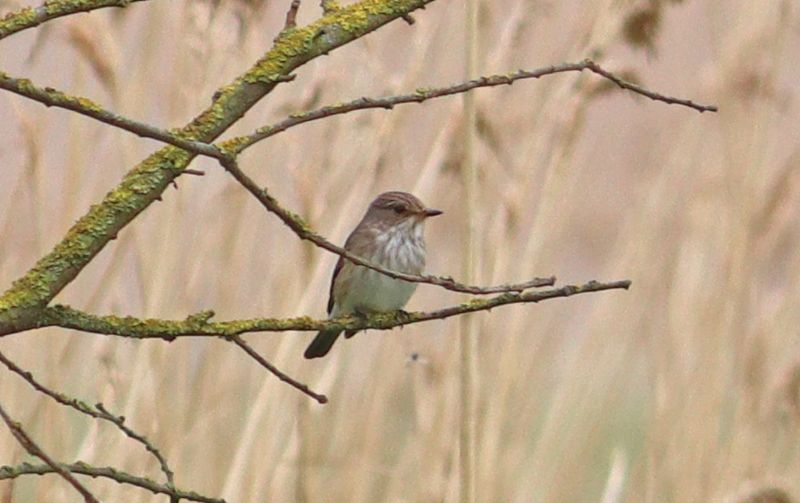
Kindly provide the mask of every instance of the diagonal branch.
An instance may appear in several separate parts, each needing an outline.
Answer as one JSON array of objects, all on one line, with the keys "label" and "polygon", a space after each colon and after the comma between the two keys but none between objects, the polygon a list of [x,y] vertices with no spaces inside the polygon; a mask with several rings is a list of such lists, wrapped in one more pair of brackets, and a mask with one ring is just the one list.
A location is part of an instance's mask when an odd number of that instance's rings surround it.
[{"label": "diagonal branch", "polygon": [[[194,153],[215,158],[222,158],[223,154],[213,145],[180,136],[180,132],[174,133],[164,129],[131,119],[105,109],[88,98],[71,95],[49,87],[45,88],[36,86],[28,79],[14,78],[0,71],[0,88],[28,98],[41,103],[48,107],[56,107],[72,111],[110,125],[133,133],[141,137],[145,137],[161,141]],[[290,75],[285,77],[281,76],[276,77],[276,82],[284,82],[292,80],[294,76]]]},{"label": "diagonal branch", "polygon": [[714,105],[704,105],[696,103],[691,100],[675,98],[649,90],[634,83],[627,81],[620,77],[605,69],[590,59],[586,59],[581,64],[585,65],[585,69],[597,74],[615,83],[618,87],[628,90],[646,97],[652,100],[666,103],[672,105],[678,105],[691,108],[701,113],[706,112],[718,112],[718,107]]},{"label": "diagonal branch", "polygon": [[524,303],[533,303],[576,295],[618,289],[628,289],[631,281],[623,280],[610,282],[591,281],[582,285],[570,285],[544,290],[532,290],[519,293],[510,292],[487,298],[476,298],[464,303],[429,312],[397,312],[379,313],[364,317],[343,317],[326,320],[316,320],[306,317],[284,319],[262,318],[215,322],[210,321],[214,315],[213,311],[205,311],[188,317],[184,320],[143,319],[131,317],[105,316],[92,315],[63,305],[48,307],[43,310],[36,327],[58,326],[96,334],[113,335],[137,339],[159,339],[171,341],[179,337],[230,337],[254,332],[318,331],[327,329],[354,330],[379,329],[384,330],[411,324],[443,319],[471,312],[488,311],[496,307]]},{"label": "diagonal branch", "polygon": [[[194,153],[220,160],[238,154],[258,142],[304,123],[350,112],[377,108],[392,109],[396,104],[421,103],[428,100],[467,92],[476,88],[509,85],[518,80],[537,78],[553,74],[588,70],[598,74],[623,88],[657,101],[689,107],[701,112],[708,111],[717,112],[717,106],[700,105],[688,100],[671,97],[654,92],[627,81],[588,59],[578,63],[567,63],[528,71],[524,70],[479,78],[445,87],[433,88],[421,88],[411,94],[397,95],[379,98],[364,97],[345,103],[327,106],[307,112],[294,114],[278,123],[260,128],[250,135],[236,137],[222,142],[219,146],[189,138],[180,131],[171,131],[125,117],[102,107],[88,98],[71,95],[49,87],[44,88],[36,86],[28,79],[14,78],[0,71],[0,88],[39,102],[45,105],[66,109],[133,133],[139,136],[154,139]],[[274,83],[294,81],[295,76],[290,74],[272,76]],[[287,16],[292,12],[294,1]]]},{"label": "diagonal branch", "polygon": [[346,103],[331,105],[307,112],[294,114],[277,123],[259,128],[252,134],[233,138],[220,143],[220,148],[233,153],[239,153],[258,142],[301,124],[359,110],[374,109],[391,109],[396,105],[412,103],[420,103],[432,99],[464,93],[477,88],[510,85],[518,80],[535,79],[548,75],[569,72],[580,72],[588,70],[610,80],[620,87],[654,100],[670,104],[675,104],[691,108],[700,112],[714,112],[718,110],[716,106],[697,104],[690,100],[675,98],[654,92],[627,81],[603,68],[592,60],[587,59],[577,63],[566,63],[533,70],[521,70],[505,74],[482,77],[445,87],[431,88],[420,88],[413,93],[376,98],[363,97]]},{"label": "diagonal branch", "polygon": [[416,275],[403,273],[386,268],[353,254],[343,248],[335,245],[313,231],[308,224],[299,216],[282,207],[275,198],[268,194],[266,190],[261,188],[238,167],[238,163],[233,159],[226,159],[221,162],[226,170],[256,198],[266,209],[279,217],[300,239],[307,240],[322,248],[339,255],[354,263],[374,270],[389,277],[410,282],[433,284],[452,291],[477,295],[508,292],[521,292],[531,288],[551,286],[555,283],[556,277],[542,278],[537,278],[518,284],[508,284],[485,287],[463,284],[455,281],[451,278],[428,275]]},{"label": "diagonal branch", "polygon": [[28,435],[22,427],[20,423],[13,421],[0,404],[0,416],[11,431],[12,434],[20,444],[29,454],[38,458],[45,462],[47,467],[57,473],[76,489],[83,497],[87,503],[99,503],[89,490],[85,487],[67,470],[57,463],[38,446]]},{"label": "diagonal branch", "polygon": [[12,479],[25,475],[41,475],[61,472],[59,470],[74,474],[85,475],[94,478],[106,478],[122,484],[127,484],[139,487],[155,494],[164,494],[175,500],[181,499],[203,503],[225,503],[225,500],[201,495],[193,491],[178,490],[155,482],[147,478],[135,476],[111,467],[97,467],[81,462],[71,464],[57,463],[53,466],[47,465],[33,465],[26,462],[16,466],[0,466],[0,480]]},{"label": "diagonal branch", "polygon": [[238,335],[233,335],[225,338],[234,343],[280,380],[286,383],[312,398],[321,404],[325,404],[329,401],[325,395],[319,394],[313,391],[306,385],[297,381],[286,374],[265,359],[250,346]]},{"label": "diagonal branch", "polygon": [[108,7],[126,7],[128,4],[144,0],[87,0],[70,2],[64,1],[48,1],[38,7],[26,7],[16,12],[8,14],[0,20],[0,39],[27,29],[38,26],[47,21],[73,14],[95,10]]},{"label": "diagonal branch", "polygon": [[[59,244],[7,290],[0,298],[0,333],[15,331],[22,327],[35,325],[38,314],[128,223],[160,197],[173,180],[180,175],[194,157],[194,153],[169,146],[162,149],[145,160],[129,172],[120,184],[109,193],[100,204],[95,204],[68,232]],[[217,93],[212,105],[181,130],[181,134],[189,139],[207,143],[212,141],[237,121],[256,103],[275,88],[279,80],[307,62],[361,37],[402,16],[434,0],[362,0],[343,7],[306,26],[283,32],[269,51],[247,71]]]},{"label": "diagonal branch", "polygon": [[81,401],[50,389],[37,381],[30,372],[23,370],[0,351],[0,360],[8,369],[22,377],[26,381],[36,390],[48,396],[57,402],[94,418],[108,421],[114,424],[127,436],[143,444],[148,451],[156,458],[167,480],[167,486],[174,486],[174,474],[168,465],[167,461],[157,448],[145,437],[137,433],[124,424],[125,417],[113,415],[99,402],[93,407]]}]

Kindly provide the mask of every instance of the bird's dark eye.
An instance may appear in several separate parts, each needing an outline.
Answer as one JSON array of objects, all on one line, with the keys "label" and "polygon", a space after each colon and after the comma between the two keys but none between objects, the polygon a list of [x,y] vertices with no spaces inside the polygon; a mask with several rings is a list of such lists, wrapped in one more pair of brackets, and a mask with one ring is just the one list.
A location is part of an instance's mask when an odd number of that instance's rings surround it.
[{"label": "bird's dark eye", "polygon": [[397,214],[401,214],[405,212],[406,212],[406,208],[403,206],[394,206],[393,209]]}]

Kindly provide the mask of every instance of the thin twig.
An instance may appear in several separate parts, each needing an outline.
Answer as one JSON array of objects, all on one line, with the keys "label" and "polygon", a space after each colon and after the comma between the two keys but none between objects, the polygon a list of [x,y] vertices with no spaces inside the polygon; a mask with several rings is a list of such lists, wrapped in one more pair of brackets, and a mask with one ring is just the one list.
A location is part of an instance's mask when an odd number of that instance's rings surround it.
[{"label": "thin twig", "polygon": [[261,318],[214,322],[210,321],[215,313],[207,311],[190,316],[183,320],[144,319],[131,317],[101,316],[91,314],[63,305],[47,307],[41,313],[37,327],[56,326],[78,330],[85,332],[139,339],[159,339],[171,341],[179,337],[227,337],[256,332],[317,331],[335,328],[343,330],[390,329],[395,327],[435,320],[440,320],[470,312],[487,311],[500,306],[523,303],[537,303],[546,300],[614,289],[628,289],[631,283],[626,280],[608,282],[591,281],[582,285],[570,285],[544,290],[531,290],[520,293],[511,292],[488,298],[476,298],[464,303],[429,312],[393,312],[373,314],[365,317],[344,317],[322,320],[315,320],[308,317],[288,318]]},{"label": "thin twig", "polygon": [[61,17],[108,7],[126,7],[128,4],[144,0],[91,0],[76,2],[47,2],[36,8],[26,7],[14,13],[5,15],[0,22],[0,39],[27,29],[38,26],[45,22]]},{"label": "thin twig", "polygon": [[81,462],[69,464],[58,463],[56,468],[46,465],[33,465],[26,462],[16,466],[0,466],[0,480],[13,479],[23,475],[41,475],[53,473],[57,473],[59,469],[75,474],[84,475],[96,478],[100,477],[109,479],[121,484],[127,484],[142,488],[156,494],[163,494],[177,500],[195,501],[201,503],[225,503],[224,499],[203,496],[193,491],[180,490],[159,484],[147,478],[135,476],[123,471],[110,467],[97,467]]},{"label": "thin twig", "polygon": [[482,77],[445,87],[417,89],[414,93],[376,98],[363,97],[346,103],[331,105],[303,113],[298,113],[276,123],[258,129],[250,135],[236,137],[221,143],[219,148],[238,154],[255,143],[298,125],[336,115],[348,113],[353,111],[380,108],[391,109],[396,105],[412,103],[421,103],[428,100],[467,92],[476,88],[509,85],[518,80],[538,78],[548,75],[567,72],[578,72],[589,70],[613,82],[623,88],[657,101],[685,106],[701,112],[717,112],[717,106],[695,104],[692,100],[684,100],[663,95],[626,81],[603,68],[590,59],[575,63],[566,63],[542,68],[530,71],[522,70],[515,72]]},{"label": "thin twig", "polygon": [[306,385],[297,381],[281,371],[276,367],[261,356],[238,335],[226,336],[225,339],[232,341],[242,349],[250,356],[270,372],[274,374],[277,378],[302,392],[315,400],[321,404],[325,404],[329,401],[325,395],[319,394],[313,391]]},{"label": "thin twig", "polygon": [[701,113],[706,112],[717,112],[719,107],[712,105],[704,105],[696,103],[691,100],[675,98],[668,96],[649,90],[631,82],[627,81],[607,70],[606,70],[592,60],[587,59],[583,63],[587,69],[613,82],[618,86],[656,101],[688,107],[696,110]]},{"label": "thin twig", "polygon": [[299,9],[301,1],[299,0],[292,0],[292,1],[286,15],[284,30],[296,27],[296,19],[297,13]]},{"label": "thin twig", "polygon": [[531,288],[551,286],[555,283],[555,277],[537,278],[518,284],[508,284],[485,287],[461,284],[448,277],[441,277],[429,275],[416,275],[402,273],[388,269],[357,256],[340,247],[333,244],[311,230],[309,225],[299,216],[283,208],[266,190],[261,188],[238,167],[238,163],[233,159],[227,159],[221,162],[226,170],[255,197],[269,211],[275,214],[302,239],[307,240],[322,248],[341,256],[354,263],[374,270],[389,277],[410,282],[433,284],[452,291],[477,295],[508,292],[521,292]]},{"label": "thin twig", "polygon": [[8,369],[17,374],[30,384],[33,388],[65,406],[70,407],[79,412],[90,416],[94,418],[108,421],[114,424],[127,436],[141,443],[156,458],[169,486],[174,485],[174,472],[170,469],[166,460],[159,450],[145,437],[137,433],[124,424],[125,418],[121,416],[117,416],[106,410],[102,403],[98,403],[93,407],[81,401],[50,389],[37,381],[30,372],[24,370],[0,352],[0,360]]},{"label": "thin twig", "polygon": [[24,449],[31,455],[37,457],[74,487],[83,497],[87,503],[99,503],[89,490],[80,483],[72,474],[57,463],[38,446],[23,429],[20,423],[13,421],[0,404],[0,415],[11,431],[13,435]]},{"label": "thin twig", "polygon": [[46,106],[66,109],[92,118],[104,123],[133,133],[141,137],[152,138],[195,153],[219,159],[225,155],[214,145],[181,137],[179,133],[175,133],[146,123],[133,120],[105,109],[87,98],[70,95],[52,88],[44,88],[36,86],[28,79],[20,79],[11,77],[0,71],[0,89],[4,89],[41,103]]}]

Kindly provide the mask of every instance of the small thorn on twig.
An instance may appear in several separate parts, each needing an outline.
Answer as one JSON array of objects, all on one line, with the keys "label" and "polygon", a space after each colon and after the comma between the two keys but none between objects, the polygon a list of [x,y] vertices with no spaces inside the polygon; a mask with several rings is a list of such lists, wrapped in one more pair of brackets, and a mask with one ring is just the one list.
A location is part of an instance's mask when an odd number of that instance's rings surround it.
[{"label": "small thorn on twig", "polygon": [[414,25],[416,21],[415,20],[412,16],[408,14],[405,14],[400,17],[409,25]]},{"label": "small thorn on twig", "polygon": [[204,171],[191,169],[186,169],[181,173],[185,174],[199,176],[204,176],[206,173]]},{"label": "small thorn on twig", "polygon": [[289,10],[287,11],[285,23],[284,30],[296,27],[296,18],[298,10],[300,6],[301,0],[293,0],[290,5]]}]

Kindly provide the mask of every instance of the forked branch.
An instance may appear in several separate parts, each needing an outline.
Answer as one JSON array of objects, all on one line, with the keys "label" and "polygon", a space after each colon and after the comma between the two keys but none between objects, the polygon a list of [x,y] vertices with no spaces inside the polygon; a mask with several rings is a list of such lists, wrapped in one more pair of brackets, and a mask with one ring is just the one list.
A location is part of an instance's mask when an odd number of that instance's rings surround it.
[{"label": "forked branch", "polygon": [[298,215],[282,207],[266,190],[261,188],[238,167],[238,163],[233,159],[225,159],[222,164],[228,172],[270,212],[277,216],[301,239],[310,241],[319,247],[341,256],[354,263],[374,270],[390,277],[410,282],[432,284],[452,291],[477,295],[508,292],[520,292],[537,287],[552,286],[556,280],[554,276],[543,278],[534,278],[525,282],[516,284],[506,284],[486,287],[462,284],[450,278],[430,275],[414,275],[391,270],[360,257],[332,243],[312,230],[309,225]]},{"label": "forked branch", "polygon": [[422,102],[432,99],[465,93],[477,88],[510,85],[519,80],[540,78],[544,76],[568,72],[580,72],[588,70],[607,79],[622,88],[656,101],[684,106],[700,112],[718,112],[717,106],[699,104],[690,100],[673,97],[652,91],[628,81],[605,69],[591,59],[587,59],[576,63],[567,63],[531,70],[520,70],[506,74],[486,76],[444,87],[428,88],[421,88],[412,93],[375,98],[363,97],[349,102],[326,106],[311,111],[293,114],[277,123],[259,128],[253,134],[236,137],[218,144],[221,149],[238,154],[258,142],[301,124],[359,110],[376,109],[391,109],[397,105]]},{"label": "forked branch", "polygon": [[69,407],[81,413],[97,419],[101,419],[113,423],[127,436],[141,443],[157,460],[169,486],[174,485],[174,474],[163,455],[147,438],[133,430],[125,424],[125,418],[110,413],[101,403],[97,403],[94,407],[74,398],[53,390],[38,382],[30,372],[24,370],[0,351],[0,362],[13,372],[20,376],[34,388],[62,405]]},{"label": "forked branch", "polygon": [[31,455],[40,459],[46,463],[46,466],[66,480],[71,485],[83,496],[85,502],[90,503],[99,503],[92,493],[71,474],[71,472],[56,462],[34,442],[23,428],[21,424],[13,420],[0,404],[0,416],[22,447]]},{"label": "forked branch", "polygon": [[95,478],[105,478],[121,484],[126,484],[142,488],[154,494],[162,494],[168,496],[173,500],[184,500],[202,503],[225,503],[224,499],[214,498],[201,495],[193,491],[181,490],[157,483],[146,477],[139,477],[111,467],[97,467],[81,462],[71,464],[61,463],[55,463],[55,466],[47,465],[36,465],[25,463],[14,466],[0,466],[0,480],[14,479],[24,475],[41,475],[65,472],[72,474],[83,475]]}]

